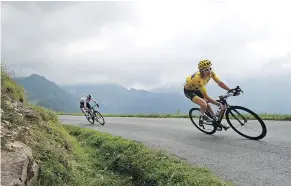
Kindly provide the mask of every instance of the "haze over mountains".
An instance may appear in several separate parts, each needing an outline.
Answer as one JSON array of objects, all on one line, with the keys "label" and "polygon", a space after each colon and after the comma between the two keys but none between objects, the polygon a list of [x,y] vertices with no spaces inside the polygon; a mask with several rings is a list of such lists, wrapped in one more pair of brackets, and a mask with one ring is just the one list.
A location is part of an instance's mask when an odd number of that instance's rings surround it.
[{"label": "haze over mountains", "polygon": [[[86,84],[64,85],[57,85],[57,83],[52,82],[40,75],[32,74],[31,76],[18,78],[14,78],[19,84],[23,85],[27,92],[29,102],[58,111],[65,112],[79,112],[79,98],[86,93],[91,93],[99,104],[101,112],[107,113],[126,114],[133,113],[131,114],[141,113],[145,114],[156,113],[176,113],[178,109],[183,113],[187,113],[193,105],[184,95],[182,85],[181,88],[174,87],[157,89],[150,91],[132,89],[128,89],[117,84]],[[273,77],[269,78],[254,79],[241,82],[228,82],[228,84],[234,86],[239,85],[245,93],[240,96],[229,98],[229,102],[233,104],[238,104],[249,108],[260,113],[280,113],[282,114],[291,113],[291,80],[288,78],[281,78]],[[213,98],[226,92],[211,82],[207,88],[209,93]]]}]

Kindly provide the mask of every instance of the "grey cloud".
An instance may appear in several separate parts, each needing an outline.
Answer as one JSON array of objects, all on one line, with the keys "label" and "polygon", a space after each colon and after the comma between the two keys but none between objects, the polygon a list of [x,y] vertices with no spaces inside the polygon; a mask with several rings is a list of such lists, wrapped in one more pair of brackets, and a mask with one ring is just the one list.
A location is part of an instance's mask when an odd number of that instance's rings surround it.
[{"label": "grey cloud", "polygon": [[[145,65],[141,65],[135,64],[135,59],[105,59],[101,61],[96,60],[94,64],[94,61],[93,61],[84,65],[81,63],[73,63],[73,65],[66,66],[61,64],[56,66],[55,70],[50,72],[46,71],[47,77],[53,77],[60,83],[74,83],[81,82],[92,81],[100,82],[100,80],[104,80],[108,82],[117,82],[125,86],[129,86],[134,84],[137,82],[150,86],[154,82],[156,82],[160,75],[161,71],[159,67],[155,68]],[[97,75],[97,78],[92,78]],[[144,58],[139,60],[145,60]],[[113,64],[111,65],[105,65],[107,64]],[[67,75],[69,74],[75,74],[73,75]]]},{"label": "grey cloud", "polygon": [[[130,8],[131,5],[127,2],[87,2],[83,3],[69,2],[6,2],[2,4],[2,54],[8,63],[12,63],[16,71],[27,68],[36,73],[50,74],[56,71],[62,61],[62,57],[50,52],[48,47],[62,49],[70,41],[90,36],[99,32],[101,27],[111,22],[116,22],[126,20],[130,20],[129,17],[132,12]],[[63,71],[64,74],[72,72],[68,69]],[[54,74],[49,76],[58,81],[60,79],[53,78]],[[80,60],[80,63],[85,61]]]},{"label": "grey cloud", "polygon": [[[197,69],[197,61],[203,58],[212,59],[215,68],[224,79],[227,77],[238,78],[245,76],[250,76],[249,69],[244,66],[252,66],[248,63],[244,64],[252,59],[254,54],[246,49],[246,45],[250,42],[265,39],[268,35],[267,27],[255,28],[246,27],[244,22],[234,15],[223,21],[215,22],[211,30],[205,30],[197,24],[198,33],[183,32],[164,42],[160,46],[148,47],[136,47],[132,35],[122,35],[118,32],[122,25],[127,25],[139,27],[139,15],[133,2],[6,2],[2,3],[2,54],[16,69],[41,74],[58,83],[67,83],[89,81],[114,81],[123,85],[128,86],[138,83],[150,86],[171,82],[172,86],[180,85],[184,82],[184,78]],[[104,35],[109,37],[111,45],[105,51],[88,53],[81,56],[66,56],[65,51],[68,44],[93,36],[103,38]],[[266,72],[271,73],[269,69],[274,63],[270,64],[266,62],[263,68]],[[285,58],[272,59],[268,61],[276,60],[280,62],[291,60],[290,55]],[[23,72],[21,74],[28,74]]]},{"label": "grey cloud", "polygon": [[[290,75],[291,73],[291,52],[286,55],[287,56],[281,57],[273,58],[267,61],[269,62],[265,63],[261,69],[262,73],[261,76],[264,77],[269,77],[273,75],[278,76],[279,74],[281,75]],[[281,73],[278,74],[278,72],[279,72]]]},{"label": "grey cloud", "polygon": [[[3,43],[3,53],[5,54],[10,51],[13,52],[18,49],[24,50],[24,53],[30,55],[38,53],[42,56],[42,52],[45,50],[47,45],[58,43],[58,44],[63,45],[72,40],[88,37],[89,36],[98,33],[102,26],[111,22],[117,22],[129,20],[131,13],[128,2],[87,2],[83,3],[67,2],[63,3],[47,2],[29,3],[16,2],[2,5],[3,17],[4,20],[2,25]],[[50,9],[54,8],[56,11],[41,11],[46,8]],[[10,18],[5,16],[11,14],[11,12],[15,12]]]},{"label": "grey cloud", "polygon": [[38,1],[3,1],[2,4],[7,5],[19,10],[28,9],[32,6],[34,6],[38,7],[42,10],[47,13],[62,9],[66,8],[68,6],[75,5],[79,3],[80,2],[76,2],[58,1],[60,2],[56,1],[52,2],[48,1],[36,2]]}]

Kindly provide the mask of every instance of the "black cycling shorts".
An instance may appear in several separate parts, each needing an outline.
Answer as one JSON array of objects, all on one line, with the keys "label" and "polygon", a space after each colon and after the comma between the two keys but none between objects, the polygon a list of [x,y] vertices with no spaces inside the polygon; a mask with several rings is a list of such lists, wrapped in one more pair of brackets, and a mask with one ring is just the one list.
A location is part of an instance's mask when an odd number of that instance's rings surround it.
[{"label": "black cycling shorts", "polygon": [[198,90],[188,90],[184,88],[184,92],[185,96],[191,100],[192,101],[195,96],[197,96],[203,99],[204,97],[202,93]]},{"label": "black cycling shorts", "polygon": [[[81,109],[84,108],[84,102],[82,100],[80,103],[80,107]],[[89,109],[91,109],[91,105],[87,102],[86,103],[86,107]]]}]

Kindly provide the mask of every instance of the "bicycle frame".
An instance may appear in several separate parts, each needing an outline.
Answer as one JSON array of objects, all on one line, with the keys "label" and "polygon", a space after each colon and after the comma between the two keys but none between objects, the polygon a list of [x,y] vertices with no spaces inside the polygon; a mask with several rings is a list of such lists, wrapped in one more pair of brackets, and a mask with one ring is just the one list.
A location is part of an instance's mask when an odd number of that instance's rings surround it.
[{"label": "bicycle frame", "polygon": [[[219,100],[215,100],[220,103],[221,103],[221,104],[226,106],[226,109],[220,111],[218,119],[217,123],[218,122],[220,124],[226,112],[226,111],[232,106],[227,103],[227,98],[231,97],[232,96],[236,96],[240,94],[240,92],[244,93],[243,92],[239,87],[234,88],[236,89],[231,89],[230,91],[223,95],[219,96]],[[236,111],[240,116],[244,118],[244,120],[246,120],[241,114]],[[236,91],[233,93],[231,92]]]}]

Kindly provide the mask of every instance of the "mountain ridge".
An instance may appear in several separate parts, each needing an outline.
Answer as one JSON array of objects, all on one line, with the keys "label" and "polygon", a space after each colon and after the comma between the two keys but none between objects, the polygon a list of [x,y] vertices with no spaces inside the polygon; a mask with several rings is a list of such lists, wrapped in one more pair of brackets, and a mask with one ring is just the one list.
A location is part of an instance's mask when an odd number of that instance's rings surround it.
[{"label": "mountain ridge", "polygon": [[[30,102],[61,112],[80,112],[79,107],[79,99],[86,94],[91,93],[98,103],[102,112],[118,114],[153,114],[151,113],[171,114],[176,113],[178,109],[182,113],[188,113],[189,109],[195,106],[189,99],[184,96],[183,88],[164,88],[155,89],[151,91],[134,89],[132,88],[129,89],[115,83],[100,83],[96,84],[90,83],[80,84],[60,85],[53,82],[40,75],[34,74],[28,77],[14,78],[27,90]],[[291,84],[291,80],[287,78],[266,78],[264,79],[256,79],[252,81],[242,81],[238,82],[232,81],[228,81],[229,86],[238,84],[244,92],[241,96],[229,98],[229,103],[235,105],[239,105],[247,107],[256,112],[261,113],[279,113],[286,114],[291,112],[291,92],[286,85]],[[214,98],[226,92],[215,84],[212,81],[207,87],[209,95]],[[278,89],[271,85],[277,85]]]},{"label": "mountain ridge", "polygon": [[79,109],[74,109],[74,107],[77,102],[69,96],[67,95],[66,91],[62,89],[55,83],[51,81],[50,81],[43,76],[42,76],[35,74],[30,75],[32,76],[24,77],[15,77],[13,78],[16,82],[24,87],[27,93],[28,99],[31,103],[51,109],[57,111],[70,112],[77,112],[78,110]]}]

